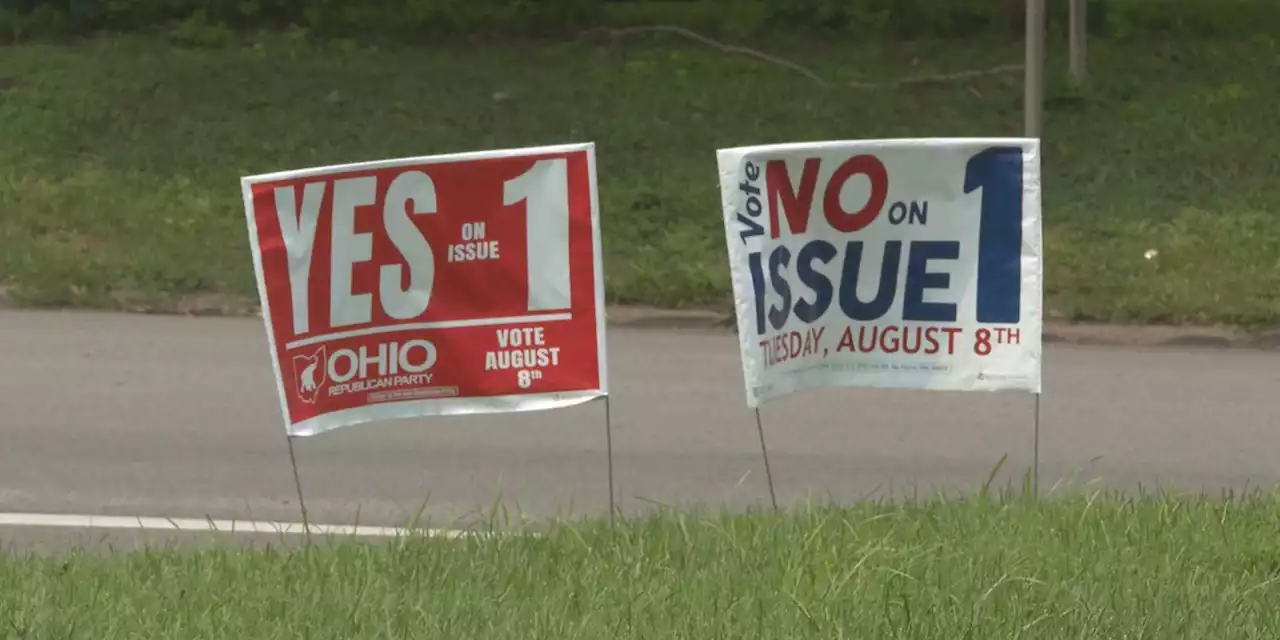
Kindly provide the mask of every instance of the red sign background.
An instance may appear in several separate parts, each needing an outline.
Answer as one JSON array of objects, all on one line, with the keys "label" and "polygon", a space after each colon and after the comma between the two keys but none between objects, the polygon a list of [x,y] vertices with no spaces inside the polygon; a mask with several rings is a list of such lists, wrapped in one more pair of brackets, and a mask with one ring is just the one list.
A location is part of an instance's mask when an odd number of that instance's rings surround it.
[{"label": "red sign background", "polygon": [[[598,320],[592,149],[440,161],[392,161],[365,167],[338,167],[330,172],[280,176],[246,183],[260,264],[260,286],[291,427],[322,415],[390,402],[386,392],[396,392],[416,403],[431,397],[454,400],[455,413],[485,411],[484,397],[594,390],[601,386]],[[531,224],[545,218],[527,213],[533,198],[504,205],[506,184],[529,172],[538,160],[563,158],[567,170],[569,302],[568,309],[529,310],[529,287],[545,274],[528,272],[526,243]],[[384,223],[384,205],[392,180],[409,171],[424,172],[435,185],[435,213],[414,214],[420,203],[406,203],[408,218],[431,247],[435,269],[432,290],[425,312],[410,319],[394,319],[380,305],[380,272],[385,265],[401,265],[401,287],[409,287],[410,268]],[[352,265],[350,294],[369,294],[370,321],[352,325],[332,326],[331,305],[335,181],[362,177],[376,178],[376,203],[355,208],[354,233],[369,235],[372,256]],[[293,189],[296,210],[304,209],[304,185],[317,182],[325,183],[310,257],[306,332],[295,335],[289,256],[277,209],[277,189]],[[378,376],[376,363],[369,366],[374,387],[367,389],[342,385],[329,374],[350,372],[350,354],[335,363],[323,362],[305,375],[304,370],[323,346],[323,361],[344,349],[376,355],[394,341],[401,347],[415,338],[435,345],[436,363],[415,378],[408,372]],[[533,365],[498,369],[486,370],[488,354],[504,351],[497,336],[500,330],[525,327],[540,328],[544,343],[524,346],[518,351],[539,350],[515,358],[534,357]],[[450,262],[448,246],[464,242],[463,227],[477,228],[476,223],[483,223],[483,243],[497,243],[499,259]],[[420,344],[407,358],[412,365],[421,364],[425,353]],[[455,406],[458,399],[477,398],[474,408]],[[422,415],[442,413],[424,406]],[[519,370],[529,371],[521,387]],[[317,388],[304,388],[304,378]]]}]

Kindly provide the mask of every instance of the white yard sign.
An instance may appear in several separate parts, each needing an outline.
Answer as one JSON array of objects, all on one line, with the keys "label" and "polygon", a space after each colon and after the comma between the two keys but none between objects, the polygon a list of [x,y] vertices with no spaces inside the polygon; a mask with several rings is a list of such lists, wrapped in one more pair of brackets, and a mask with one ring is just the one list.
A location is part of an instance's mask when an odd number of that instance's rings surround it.
[{"label": "white yard sign", "polygon": [[1039,141],[1032,139],[991,139],[924,139],[822,142],[758,146],[718,150],[717,158],[748,406],[807,388],[858,387],[948,390],[1041,390],[1042,267]]}]

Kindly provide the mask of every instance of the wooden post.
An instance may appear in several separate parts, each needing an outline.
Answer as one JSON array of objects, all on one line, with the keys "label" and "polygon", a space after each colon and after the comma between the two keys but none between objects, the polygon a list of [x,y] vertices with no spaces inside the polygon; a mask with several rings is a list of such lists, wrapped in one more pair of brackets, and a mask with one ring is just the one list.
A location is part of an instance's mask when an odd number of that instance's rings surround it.
[{"label": "wooden post", "polygon": [[1086,0],[1070,0],[1069,60],[1069,71],[1073,78],[1078,82],[1084,83],[1086,76],[1087,15]]},{"label": "wooden post", "polygon": [[1026,17],[1025,89],[1024,100],[1025,122],[1025,136],[1033,138],[1041,138],[1043,133],[1044,81],[1046,25],[1046,0],[1027,0]]}]

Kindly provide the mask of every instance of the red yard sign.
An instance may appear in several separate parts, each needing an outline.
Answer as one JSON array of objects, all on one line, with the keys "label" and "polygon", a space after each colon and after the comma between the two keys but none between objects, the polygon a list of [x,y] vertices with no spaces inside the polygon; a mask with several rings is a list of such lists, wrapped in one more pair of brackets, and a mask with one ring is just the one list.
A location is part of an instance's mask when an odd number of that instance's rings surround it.
[{"label": "red yard sign", "polygon": [[601,259],[593,143],[398,159],[251,176],[241,179],[249,233],[267,332],[288,434],[305,435],[371,421],[439,415],[519,411],[569,406],[607,395]]}]

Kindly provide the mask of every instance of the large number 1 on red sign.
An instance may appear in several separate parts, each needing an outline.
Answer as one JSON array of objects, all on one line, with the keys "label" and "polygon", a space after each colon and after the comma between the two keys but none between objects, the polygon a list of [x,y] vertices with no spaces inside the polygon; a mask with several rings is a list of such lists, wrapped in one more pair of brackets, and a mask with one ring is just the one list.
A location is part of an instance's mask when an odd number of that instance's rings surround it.
[{"label": "large number 1 on red sign", "polygon": [[555,158],[538,160],[529,171],[504,183],[504,205],[525,204],[526,242],[526,258],[528,289],[528,312],[570,308],[569,224],[568,173],[566,159]]}]

